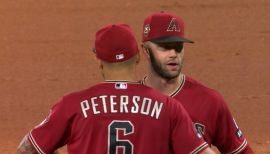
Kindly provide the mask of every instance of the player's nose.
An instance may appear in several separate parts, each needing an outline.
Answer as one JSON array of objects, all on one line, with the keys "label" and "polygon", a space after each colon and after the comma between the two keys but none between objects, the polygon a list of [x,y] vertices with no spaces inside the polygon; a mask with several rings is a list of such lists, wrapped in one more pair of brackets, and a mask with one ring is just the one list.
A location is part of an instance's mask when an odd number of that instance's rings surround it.
[{"label": "player's nose", "polygon": [[169,57],[174,57],[172,58],[177,57],[177,51],[174,49],[169,49],[168,53],[169,55]]}]

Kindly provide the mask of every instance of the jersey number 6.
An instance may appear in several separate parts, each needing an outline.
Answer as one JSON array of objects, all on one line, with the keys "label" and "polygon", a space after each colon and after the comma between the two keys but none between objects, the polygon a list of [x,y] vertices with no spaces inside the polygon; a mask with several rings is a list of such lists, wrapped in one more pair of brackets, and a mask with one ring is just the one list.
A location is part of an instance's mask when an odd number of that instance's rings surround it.
[{"label": "jersey number 6", "polygon": [[134,127],[130,121],[123,121],[113,120],[108,127],[108,143],[109,145],[108,150],[108,154],[117,154],[117,149],[119,148],[123,148],[124,154],[132,154],[133,152],[133,144],[128,140],[121,140],[118,138],[119,130],[123,130],[124,132],[124,136],[132,134],[134,130]]}]

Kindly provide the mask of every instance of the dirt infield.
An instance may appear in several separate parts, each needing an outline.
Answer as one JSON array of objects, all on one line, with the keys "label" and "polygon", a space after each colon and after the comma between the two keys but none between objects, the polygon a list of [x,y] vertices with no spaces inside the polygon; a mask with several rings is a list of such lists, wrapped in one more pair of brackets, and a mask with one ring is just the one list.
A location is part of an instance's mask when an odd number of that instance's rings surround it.
[{"label": "dirt infield", "polygon": [[[228,0],[224,1],[218,0],[206,0],[202,1],[192,0],[184,0],[180,2],[176,0],[167,1],[163,0],[157,2],[153,0],[145,1],[117,0],[111,1],[83,0],[79,1],[67,0],[51,0],[41,1],[33,0],[19,1],[1,0],[0,13],[0,93],[1,100],[0,107],[0,154],[15,153],[16,148],[23,136],[33,127],[42,121],[47,114],[51,106],[64,94],[85,88],[94,83],[102,80],[90,50],[93,46],[94,34],[102,25],[113,22],[123,22],[131,25],[139,42],[142,28],[142,23],[145,16],[154,11],[165,10],[180,15],[185,20],[187,36],[197,43],[186,46],[184,72],[198,80],[222,93],[239,125],[257,154],[270,154],[270,63],[269,59],[270,55],[270,1],[264,0]],[[142,77],[145,72],[145,63],[142,59],[138,69],[138,79]],[[66,153],[63,148],[61,153]]]}]

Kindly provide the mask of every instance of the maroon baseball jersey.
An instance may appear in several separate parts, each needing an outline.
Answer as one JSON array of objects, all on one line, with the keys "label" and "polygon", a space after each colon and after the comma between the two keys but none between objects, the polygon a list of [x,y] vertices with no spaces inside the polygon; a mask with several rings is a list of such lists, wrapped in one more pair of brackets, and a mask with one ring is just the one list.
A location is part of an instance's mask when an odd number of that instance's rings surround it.
[{"label": "maroon baseball jersey", "polygon": [[168,154],[173,153],[177,154],[198,153],[209,146],[196,131],[185,109],[174,99],[161,94],[150,88],[145,86],[138,82],[117,81],[106,81],[82,91],[69,94],[65,96],[57,103],[52,108],[47,118],[39,125],[29,132],[28,138],[31,143],[39,153],[51,153],[58,148],[67,144],[68,154],[163,154]]},{"label": "maroon baseball jersey", "polygon": [[[205,141],[210,145],[215,145],[219,149],[221,153],[229,153],[233,154],[240,153],[247,147],[247,141],[240,130],[230,112],[226,103],[221,95],[216,91],[212,89],[206,87],[200,83],[185,75],[181,75],[181,83],[179,87],[170,96],[180,101],[186,110],[189,114],[193,122],[195,127],[200,134],[203,135]],[[253,153],[249,146],[249,153]]]}]

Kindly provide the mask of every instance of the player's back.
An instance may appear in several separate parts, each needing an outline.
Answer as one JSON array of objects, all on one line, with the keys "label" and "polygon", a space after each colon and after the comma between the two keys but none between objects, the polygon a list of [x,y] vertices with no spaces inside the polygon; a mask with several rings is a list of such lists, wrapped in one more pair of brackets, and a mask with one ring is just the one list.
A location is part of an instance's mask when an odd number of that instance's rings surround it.
[{"label": "player's back", "polygon": [[169,112],[167,111],[170,107],[165,97],[156,95],[151,89],[135,83],[118,82],[116,83],[112,82],[97,85],[82,92],[70,96],[72,101],[71,104],[74,108],[79,107],[80,109],[74,111],[77,118],[73,126],[71,134],[73,142],[68,143],[70,153],[72,153],[73,149],[79,149],[79,147],[84,147],[82,153],[105,154],[113,154],[117,151],[123,153],[135,153],[139,154],[156,153],[165,153],[169,152],[169,147],[163,145],[168,145],[169,141],[170,119],[172,118],[167,118]]},{"label": "player's back", "polygon": [[203,140],[201,136],[195,133],[191,120],[188,115],[179,102],[176,102],[175,100],[137,82],[115,82],[112,81],[99,84],[85,90],[64,96],[52,109],[50,114],[44,122],[29,133],[29,138],[32,144],[40,151],[45,153],[49,153],[63,145],[67,144],[69,154],[155,154],[169,154],[173,150],[175,154],[196,153],[208,146]]},{"label": "player's back", "polygon": [[[71,137],[68,145],[70,153],[78,153],[109,154],[121,153],[130,154],[163,154],[170,153],[170,144],[172,141],[171,135],[175,122],[175,114],[179,115],[177,108],[179,109],[178,103],[171,102],[172,99],[138,83],[116,82],[107,83],[107,82],[93,87],[82,92],[68,96],[71,101],[68,102],[74,111],[74,122],[72,122]],[[84,150],[79,152],[75,150],[80,149]],[[191,133],[184,130],[184,133]],[[191,148],[196,148],[196,143],[195,145]],[[182,117],[186,116],[184,112]]]}]

